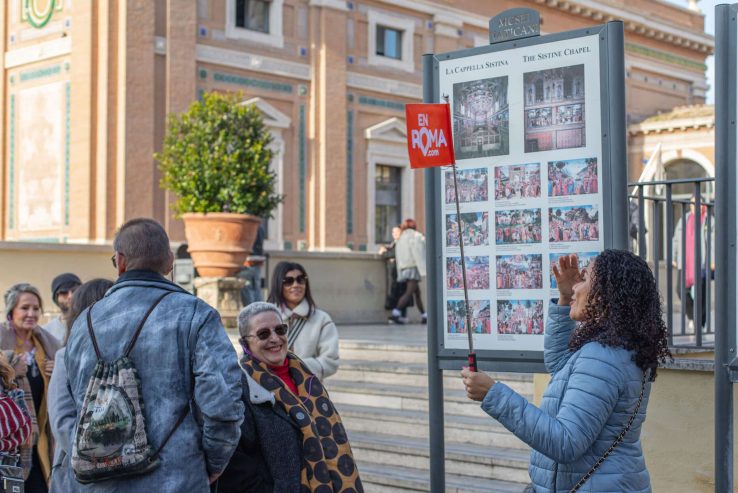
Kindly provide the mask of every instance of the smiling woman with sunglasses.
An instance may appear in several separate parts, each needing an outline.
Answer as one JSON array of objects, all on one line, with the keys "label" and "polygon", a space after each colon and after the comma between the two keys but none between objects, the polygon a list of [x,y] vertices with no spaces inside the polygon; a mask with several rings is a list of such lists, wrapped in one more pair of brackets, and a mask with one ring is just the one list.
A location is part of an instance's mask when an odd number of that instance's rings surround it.
[{"label": "smiling woman with sunglasses", "polygon": [[240,340],[244,353],[241,359],[243,394],[246,415],[241,427],[240,442],[219,482],[218,488],[221,493],[313,492],[320,493],[362,493],[363,489],[348,440],[339,415],[319,379],[300,358],[287,350],[287,328],[277,307],[269,303],[255,302],[243,309],[238,317]]},{"label": "smiling woman with sunglasses", "polygon": [[309,278],[303,266],[293,262],[280,262],[275,266],[271,280],[270,293],[267,301],[276,305],[280,310],[289,327],[288,336],[288,348],[303,360],[310,370],[322,380],[336,373],[339,362],[339,341],[337,328],[328,314],[317,308],[311,294]]}]

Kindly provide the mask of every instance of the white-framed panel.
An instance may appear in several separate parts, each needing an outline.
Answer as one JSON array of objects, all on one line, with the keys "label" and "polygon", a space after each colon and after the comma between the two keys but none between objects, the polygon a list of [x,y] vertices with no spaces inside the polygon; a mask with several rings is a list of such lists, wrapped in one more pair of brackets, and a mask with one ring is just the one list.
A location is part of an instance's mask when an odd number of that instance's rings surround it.
[{"label": "white-framed panel", "polygon": [[367,170],[367,251],[375,251],[378,247],[375,236],[375,179],[377,165],[394,166],[402,169],[401,174],[401,216],[402,220],[415,217],[415,185],[414,174],[410,168],[407,154],[406,131],[405,121],[398,118],[392,118],[364,130],[368,142],[366,154]]},{"label": "white-framed panel", "polygon": [[226,20],[225,33],[227,38],[245,40],[280,48],[284,47],[283,28],[283,8],[284,0],[271,0],[269,7],[269,32],[265,33],[236,26],[235,5],[235,0],[226,0]]},{"label": "white-framed panel", "polygon": [[[368,34],[369,38],[367,60],[369,65],[392,68],[411,72],[415,72],[414,55],[414,41],[415,19],[401,16],[393,15],[373,10],[369,10],[368,15]],[[379,25],[402,31],[401,50],[402,50],[401,59],[396,59],[376,54],[376,32],[378,24]]]},{"label": "white-framed panel", "polygon": [[[259,97],[244,100],[242,104],[247,105],[254,104],[259,109],[263,116],[265,125],[269,128],[273,139],[269,147],[275,153],[270,167],[276,174],[276,192],[282,196],[284,192],[284,163],[285,143],[282,131],[291,127],[291,118],[280,111],[266,101]],[[284,206],[281,202],[274,212],[273,217],[269,221],[269,228],[270,238],[265,239],[263,247],[267,250],[283,250],[283,224]]]}]

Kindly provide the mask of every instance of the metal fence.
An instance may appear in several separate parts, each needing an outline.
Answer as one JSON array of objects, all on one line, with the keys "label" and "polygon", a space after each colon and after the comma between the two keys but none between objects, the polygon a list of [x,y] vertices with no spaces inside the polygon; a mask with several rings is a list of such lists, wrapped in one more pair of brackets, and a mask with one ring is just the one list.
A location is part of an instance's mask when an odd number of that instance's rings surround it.
[{"label": "metal fence", "polygon": [[[630,215],[629,233],[631,250],[648,261],[655,275],[657,284],[664,300],[665,319],[668,329],[670,346],[691,348],[712,347],[714,343],[714,273],[715,269],[714,240],[714,178],[688,179],[629,183]],[[700,211],[700,227],[696,227],[696,211]]]}]

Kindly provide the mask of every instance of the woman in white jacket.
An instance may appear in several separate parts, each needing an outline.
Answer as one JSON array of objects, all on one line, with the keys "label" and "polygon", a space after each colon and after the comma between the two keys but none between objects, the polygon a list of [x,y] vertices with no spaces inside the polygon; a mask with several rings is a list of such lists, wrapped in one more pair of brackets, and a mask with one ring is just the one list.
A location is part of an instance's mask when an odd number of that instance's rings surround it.
[{"label": "woman in white jacket", "polygon": [[317,308],[311,294],[308,276],[302,265],[292,262],[281,262],[275,266],[272,277],[268,301],[278,306],[289,326],[288,337],[288,349],[301,358],[306,365],[321,381],[337,372],[339,361],[339,340],[337,328],[328,314]]},{"label": "woman in white jacket", "polygon": [[426,262],[425,237],[416,230],[416,222],[412,219],[406,219],[401,225],[402,232],[395,246],[395,255],[398,274],[397,278],[398,282],[406,282],[406,289],[393,310],[390,319],[396,323],[406,323],[401,316],[403,308],[409,306],[414,297],[415,303],[421,314],[422,322],[426,324],[427,316],[421,299],[420,284],[421,278],[426,275]]}]

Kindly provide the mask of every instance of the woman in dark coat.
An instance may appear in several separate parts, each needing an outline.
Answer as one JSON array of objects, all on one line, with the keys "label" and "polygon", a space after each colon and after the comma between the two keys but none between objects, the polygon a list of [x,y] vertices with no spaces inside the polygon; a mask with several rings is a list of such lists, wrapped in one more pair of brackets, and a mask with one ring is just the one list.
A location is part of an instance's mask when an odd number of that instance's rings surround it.
[{"label": "woman in dark coat", "polygon": [[287,328],[277,307],[269,303],[255,302],[242,310],[237,320],[244,354],[241,363],[243,370],[243,398],[246,416],[242,425],[240,442],[219,482],[219,491],[223,493],[271,492],[296,493],[307,491],[319,493],[363,493],[363,489],[341,419],[320,381],[296,355],[287,352]]}]

